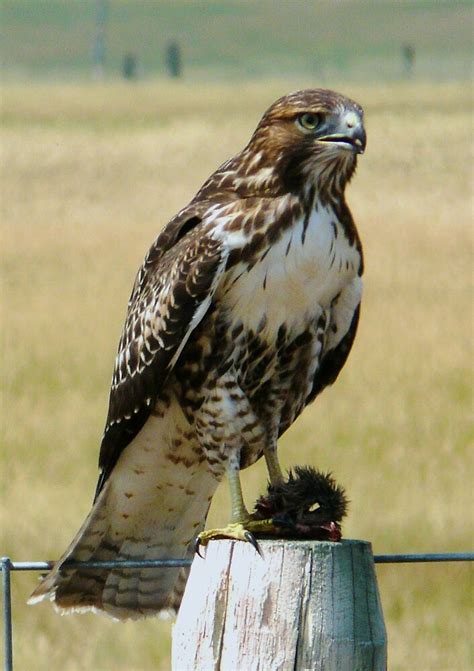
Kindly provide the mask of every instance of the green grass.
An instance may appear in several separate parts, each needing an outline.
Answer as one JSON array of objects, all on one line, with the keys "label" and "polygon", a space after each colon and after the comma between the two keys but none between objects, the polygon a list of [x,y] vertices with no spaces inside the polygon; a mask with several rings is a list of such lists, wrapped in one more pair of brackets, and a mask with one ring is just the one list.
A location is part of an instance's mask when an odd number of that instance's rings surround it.
[{"label": "green grass", "polygon": [[[401,78],[403,74],[400,52],[402,44],[413,44],[417,51],[416,74],[435,80],[469,77],[472,42],[472,8],[470,2],[443,2],[420,0],[401,2],[397,0],[348,2],[293,0],[225,0],[202,1],[189,0],[131,1],[109,0],[106,73],[110,76],[119,76],[124,53],[131,51],[137,54],[143,76],[164,75],[164,51],[169,39],[177,39],[182,47],[186,78],[191,79],[239,79],[251,77],[311,76],[319,81],[330,80],[336,76],[362,80]],[[2,6],[4,74],[11,77],[60,78],[65,79],[90,77],[92,44],[96,33],[97,1],[66,2],[62,0],[6,0]]]},{"label": "green grass", "polygon": [[[159,81],[130,87],[124,85],[4,86],[2,146],[2,249],[3,377],[2,552],[19,561],[55,558],[64,550],[90,507],[96,476],[98,446],[104,422],[113,360],[134,273],[161,226],[188,201],[214,168],[244,145],[266,106],[279,95],[309,82],[299,81],[245,84],[236,96],[234,85],[190,86]],[[405,85],[373,87],[343,86],[342,90],[365,105],[369,144],[348,195],[364,243],[366,258],[365,291],[360,329],[353,352],[338,382],[307,410],[280,442],[283,464],[310,463],[333,471],[352,499],[344,536],[372,540],[375,553],[469,550],[472,534],[472,319],[471,165],[466,150],[466,133],[473,112],[467,85]],[[390,668],[394,671],[467,671],[472,668],[471,630],[473,573],[470,565],[380,566],[377,570],[389,638]],[[149,671],[169,667],[170,624],[159,620],[120,625],[92,615],[59,618],[48,603],[30,609],[24,604],[37,579],[33,574],[13,575],[16,668],[43,671],[84,669]],[[265,486],[265,467],[260,462],[243,473],[245,497],[250,503]],[[217,493],[208,523],[224,524],[230,509],[225,485]]]}]

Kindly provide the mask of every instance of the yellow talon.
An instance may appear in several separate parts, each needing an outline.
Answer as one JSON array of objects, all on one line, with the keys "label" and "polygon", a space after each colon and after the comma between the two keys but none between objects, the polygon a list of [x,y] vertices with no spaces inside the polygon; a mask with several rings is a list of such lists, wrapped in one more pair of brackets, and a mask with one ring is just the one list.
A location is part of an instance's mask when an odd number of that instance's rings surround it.
[{"label": "yellow talon", "polygon": [[254,533],[263,534],[271,533],[274,528],[271,520],[253,520],[249,519],[244,523],[231,523],[223,528],[206,530],[197,535],[194,547],[196,552],[200,557],[200,547],[206,547],[210,540],[225,539],[229,539],[245,541],[251,543],[258,553],[262,554]]},{"label": "yellow talon", "polygon": [[223,528],[211,529],[201,532],[198,537],[201,546],[206,546],[210,540],[219,539],[223,539],[246,540],[245,536],[246,528],[243,523],[231,523]]},{"label": "yellow talon", "polygon": [[[226,527],[215,529],[205,530],[198,534],[194,543],[194,551],[201,557],[200,548],[208,545],[209,541],[217,539],[226,539],[239,540],[249,542],[261,554],[260,548],[255,538],[254,533],[265,535],[275,535],[275,528],[270,519],[260,520],[254,520],[248,512],[244,503],[240,478],[240,464],[234,453],[227,465],[227,473],[230,491],[232,514],[231,521]],[[266,457],[275,481],[279,482],[283,477],[278,462],[275,451],[271,451]]]}]

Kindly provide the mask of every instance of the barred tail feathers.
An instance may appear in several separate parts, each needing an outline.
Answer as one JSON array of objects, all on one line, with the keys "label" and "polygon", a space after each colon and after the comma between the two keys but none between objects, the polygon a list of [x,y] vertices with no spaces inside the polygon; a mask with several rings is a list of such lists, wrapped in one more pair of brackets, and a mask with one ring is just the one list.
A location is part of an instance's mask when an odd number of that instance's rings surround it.
[{"label": "barred tail feathers", "polygon": [[[164,611],[175,610],[179,607],[189,568],[100,569],[67,569],[64,565],[66,561],[183,558],[190,556],[189,542],[203,529],[210,503],[218,482],[210,472],[206,462],[198,459],[191,448],[170,460],[168,450],[156,446],[156,427],[150,426],[159,418],[151,418],[140,433],[122,454],[84,523],[68,549],[31,595],[29,603],[35,603],[50,598],[61,613],[93,610],[106,613],[117,619],[136,619]],[[153,450],[149,439],[153,435]]]}]

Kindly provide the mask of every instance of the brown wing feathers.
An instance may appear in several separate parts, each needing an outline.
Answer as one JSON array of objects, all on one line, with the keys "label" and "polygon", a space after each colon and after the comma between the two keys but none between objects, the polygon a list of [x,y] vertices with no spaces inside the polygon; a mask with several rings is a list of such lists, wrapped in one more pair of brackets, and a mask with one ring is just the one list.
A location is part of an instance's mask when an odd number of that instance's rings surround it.
[{"label": "brown wing feathers", "polygon": [[360,304],[355,311],[349,329],[336,347],[328,351],[323,357],[318,367],[310,394],[306,400],[306,404],[310,403],[323,391],[325,387],[333,384],[337,378],[344,365],[351,350],[357,330],[360,312]]},{"label": "brown wing feathers", "polygon": [[191,331],[203,317],[215,286],[216,275],[222,270],[224,254],[220,243],[211,238],[194,236],[194,240],[187,239],[185,243],[178,243],[163,254],[152,274],[147,276],[140,293],[136,292],[129,309],[117,356],[110,395],[108,416],[100,451],[99,464],[101,471],[96,492],[97,496],[123,450],[142,428],[149,416],[175,360]]}]

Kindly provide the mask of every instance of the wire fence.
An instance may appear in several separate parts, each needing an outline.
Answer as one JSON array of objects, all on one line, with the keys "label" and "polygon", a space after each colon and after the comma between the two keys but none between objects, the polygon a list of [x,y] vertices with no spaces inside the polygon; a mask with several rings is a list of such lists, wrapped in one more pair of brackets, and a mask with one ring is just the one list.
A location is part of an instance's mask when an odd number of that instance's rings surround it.
[{"label": "wire fence", "polygon": [[[11,584],[11,571],[49,571],[55,563],[50,561],[13,562],[9,557],[4,557],[0,560],[2,572],[3,602],[4,671],[13,671],[13,636],[12,613]],[[102,561],[68,562],[67,567],[72,569],[76,568],[87,569],[113,569],[118,568],[122,569],[175,568],[191,566],[192,559],[157,559],[155,560],[118,560]],[[464,552],[462,553],[426,553],[404,554],[386,554],[374,555],[374,564],[381,564],[452,562],[474,562],[474,552]]]}]

